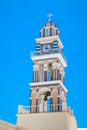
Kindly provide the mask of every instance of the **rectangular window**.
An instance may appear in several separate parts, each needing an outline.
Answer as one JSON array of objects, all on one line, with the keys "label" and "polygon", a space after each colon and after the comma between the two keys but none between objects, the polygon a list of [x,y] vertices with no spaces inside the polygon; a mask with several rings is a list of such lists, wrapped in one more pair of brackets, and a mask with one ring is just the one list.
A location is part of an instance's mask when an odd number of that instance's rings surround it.
[{"label": "rectangular window", "polygon": [[50,81],[50,71],[48,71],[48,81]]},{"label": "rectangular window", "polygon": [[50,36],[52,36],[52,27],[50,27]]},{"label": "rectangular window", "polygon": [[39,82],[40,81],[40,77],[39,72],[38,70],[38,74],[37,77],[38,75],[37,81]]},{"label": "rectangular window", "polygon": [[60,95],[60,87],[58,87],[58,95]]},{"label": "rectangular window", "polygon": [[61,80],[61,75],[59,71],[58,74],[58,80]]},{"label": "rectangular window", "polygon": [[32,99],[30,99],[30,113],[32,110],[31,109],[32,103]]},{"label": "rectangular window", "polygon": [[44,81],[47,81],[47,71],[44,71]]},{"label": "rectangular window", "polygon": [[58,97],[58,111],[60,111],[60,97]]},{"label": "rectangular window", "polygon": [[43,29],[43,37],[45,37],[45,29]]},{"label": "rectangular window", "polygon": [[43,37],[41,35],[41,31],[40,33],[40,37]]},{"label": "rectangular window", "polygon": [[56,35],[55,34],[55,30],[52,30],[52,36]]},{"label": "rectangular window", "polygon": [[46,29],[46,33],[45,31],[46,36],[49,36],[49,30]]},{"label": "rectangular window", "polygon": [[58,98],[58,111],[62,111],[62,98],[61,100],[59,96]]},{"label": "rectangular window", "polygon": [[40,111],[39,110],[38,105],[38,99],[36,99],[36,112]]},{"label": "rectangular window", "polygon": [[56,29],[56,35],[58,35],[58,29]]},{"label": "rectangular window", "polygon": [[34,82],[36,82],[36,71],[34,71]]}]

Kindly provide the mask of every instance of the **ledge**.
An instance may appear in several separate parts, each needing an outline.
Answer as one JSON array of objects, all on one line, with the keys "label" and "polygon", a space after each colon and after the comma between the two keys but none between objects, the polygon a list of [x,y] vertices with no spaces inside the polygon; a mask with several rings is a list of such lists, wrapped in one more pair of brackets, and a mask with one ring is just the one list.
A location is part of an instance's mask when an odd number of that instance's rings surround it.
[{"label": "ledge", "polygon": [[38,60],[43,60],[48,59],[59,58],[62,63],[64,67],[67,67],[67,63],[65,57],[62,57],[64,56],[60,53],[53,53],[51,54],[38,55],[31,55],[31,58],[33,61]]},{"label": "ledge", "polygon": [[52,36],[40,38],[35,39],[37,43],[42,43],[51,42],[55,40],[57,40],[61,49],[64,47],[58,35],[54,36]]},{"label": "ledge", "polygon": [[41,82],[36,82],[30,83],[28,84],[32,87],[38,86],[51,85],[56,85],[60,84],[65,91],[65,92],[69,92],[68,91],[64,85],[61,80],[55,80],[53,81],[47,81],[43,82],[45,81]]}]

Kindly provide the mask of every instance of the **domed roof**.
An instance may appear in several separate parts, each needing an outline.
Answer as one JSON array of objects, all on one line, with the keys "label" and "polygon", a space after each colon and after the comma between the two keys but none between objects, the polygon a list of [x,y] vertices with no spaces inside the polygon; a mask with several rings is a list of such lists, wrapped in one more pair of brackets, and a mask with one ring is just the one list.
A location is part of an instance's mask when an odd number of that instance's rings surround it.
[{"label": "domed roof", "polygon": [[48,26],[56,27],[56,24],[52,21],[48,21],[45,23],[45,27],[50,27]]},{"label": "domed roof", "polygon": [[56,26],[56,24],[52,21],[47,21],[44,26],[40,31],[40,37],[44,37],[55,36],[60,34],[59,30]]}]

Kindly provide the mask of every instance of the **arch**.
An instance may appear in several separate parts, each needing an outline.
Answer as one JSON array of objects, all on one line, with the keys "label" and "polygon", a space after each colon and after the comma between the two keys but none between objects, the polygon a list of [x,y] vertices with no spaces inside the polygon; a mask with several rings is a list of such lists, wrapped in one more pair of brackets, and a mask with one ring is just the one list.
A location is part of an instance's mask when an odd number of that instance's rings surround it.
[{"label": "arch", "polygon": [[41,101],[41,95],[44,95],[45,92],[50,92],[51,95],[51,90],[49,88],[45,87],[46,88],[41,88],[38,92],[38,97],[39,101],[38,101],[40,105]]},{"label": "arch", "polygon": [[51,63],[53,63],[53,60],[48,60],[48,64]]},{"label": "arch", "polygon": [[43,88],[41,88],[38,93],[40,94],[44,92],[48,91],[52,92],[51,91],[49,88],[45,87]]},{"label": "arch", "polygon": [[51,90],[49,88],[45,87],[43,88],[41,88],[38,93],[38,102],[40,106],[40,111],[42,112],[47,111],[47,101],[49,97],[50,99],[51,95]]}]

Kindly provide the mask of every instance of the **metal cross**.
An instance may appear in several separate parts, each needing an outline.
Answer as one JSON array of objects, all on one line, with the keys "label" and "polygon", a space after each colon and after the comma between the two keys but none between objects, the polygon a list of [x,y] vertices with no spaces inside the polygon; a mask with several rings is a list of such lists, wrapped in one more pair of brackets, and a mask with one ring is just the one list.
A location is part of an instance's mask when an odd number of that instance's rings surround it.
[{"label": "metal cross", "polygon": [[49,23],[51,20],[52,15],[53,16],[50,12],[47,16],[48,18]]}]

